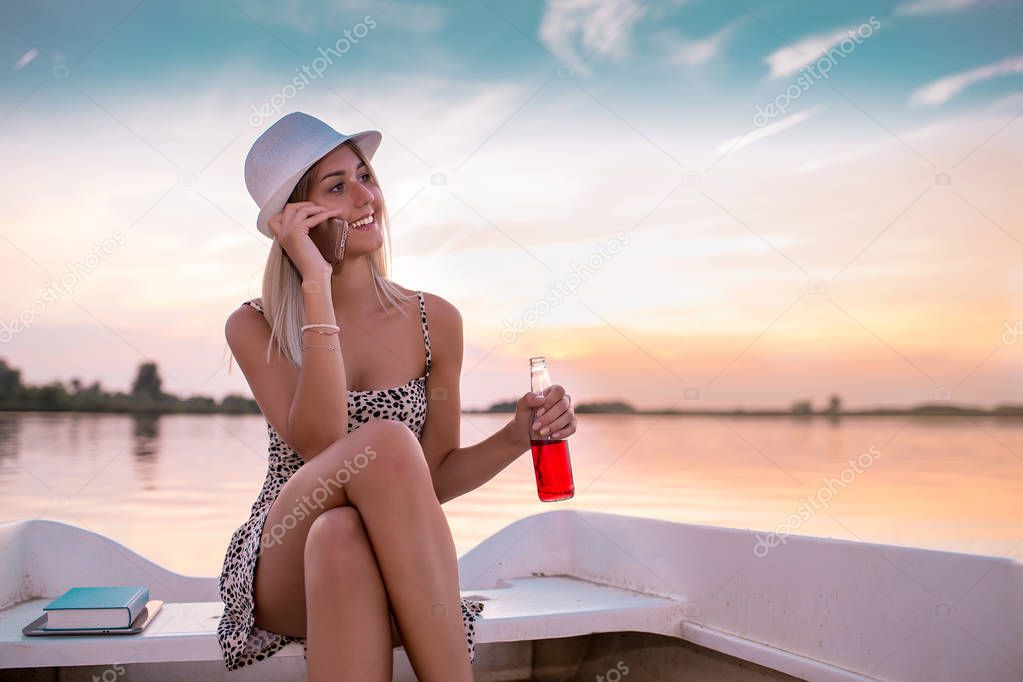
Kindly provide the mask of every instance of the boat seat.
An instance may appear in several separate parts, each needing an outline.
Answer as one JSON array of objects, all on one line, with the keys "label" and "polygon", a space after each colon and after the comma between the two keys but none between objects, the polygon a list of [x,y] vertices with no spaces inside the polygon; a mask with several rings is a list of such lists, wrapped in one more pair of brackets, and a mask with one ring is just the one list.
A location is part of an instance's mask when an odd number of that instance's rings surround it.
[{"label": "boat seat", "polygon": [[[521,667],[493,669],[509,679],[529,673],[533,651],[577,635],[629,632],[662,635],[797,678],[822,682],[860,682],[881,676],[887,679],[1007,679],[1023,668],[1023,564],[1018,559],[791,535],[762,555],[757,550],[765,541],[757,531],[688,524],[561,508],[518,519],[457,558],[462,596],[486,601],[476,638],[496,660],[522,653]],[[143,662],[193,661],[207,672],[223,663],[215,631],[221,612],[217,576],[189,576],[167,570],[108,537],[64,523],[38,519],[0,523],[0,668],[38,669]],[[151,598],[164,600],[165,607],[144,634],[127,636],[23,637],[20,629],[39,614],[43,605],[72,586],[149,584]],[[295,643],[276,653],[281,668],[301,669],[302,646]],[[397,649],[394,663],[404,666],[405,652]],[[252,680],[263,670],[251,665]]]},{"label": "boat seat", "polygon": [[[634,631],[679,636],[682,616],[681,603],[670,599],[643,594],[567,576],[551,575],[500,580],[494,589],[462,590],[462,596],[485,601],[484,611],[477,625],[477,643],[537,640],[603,632]],[[27,600],[0,611],[0,668],[57,667],[107,664],[112,660],[127,663],[221,660],[222,654],[216,636],[216,627],[223,610],[223,601],[166,603],[145,631],[137,635],[26,637],[21,632],[22,627],[36,618],[51,598]],[[275,653],[274,657],[303,656],[301,644],[292,643]]]}]

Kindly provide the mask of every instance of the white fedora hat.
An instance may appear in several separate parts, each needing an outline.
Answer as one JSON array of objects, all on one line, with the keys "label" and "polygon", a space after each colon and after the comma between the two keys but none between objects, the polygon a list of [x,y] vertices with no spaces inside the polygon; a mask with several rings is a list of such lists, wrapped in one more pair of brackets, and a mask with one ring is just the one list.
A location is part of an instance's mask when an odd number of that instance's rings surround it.
[{"label": "white fedora hat", "polygon": [[245,159],[244,174],[247,188],[260,210],[257,219],[257,227],[261,233],[273,239],[274,235],[268,224],[269,219],[282,210],[296,185],[306,171],[321,158],[347,140],[352,140],[368,159],[372,159],[382,139],[381,133],[373,129],[348,135],[340,133],[319,119],[303,112],[293,112],[284,116],[262,133],[253,144]]}]

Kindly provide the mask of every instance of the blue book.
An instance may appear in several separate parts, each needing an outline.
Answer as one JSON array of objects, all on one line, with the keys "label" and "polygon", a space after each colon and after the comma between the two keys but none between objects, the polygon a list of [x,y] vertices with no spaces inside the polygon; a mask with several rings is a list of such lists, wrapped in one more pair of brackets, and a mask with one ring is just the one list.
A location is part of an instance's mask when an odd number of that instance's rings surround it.
[{"label": "blue book", "polygon": [[47,616],[45,630],[71,629],[128,628],[149,601],[149,590],[147,586],[141,586],[113,586],[75,587],[71,588],[42,608]]}]

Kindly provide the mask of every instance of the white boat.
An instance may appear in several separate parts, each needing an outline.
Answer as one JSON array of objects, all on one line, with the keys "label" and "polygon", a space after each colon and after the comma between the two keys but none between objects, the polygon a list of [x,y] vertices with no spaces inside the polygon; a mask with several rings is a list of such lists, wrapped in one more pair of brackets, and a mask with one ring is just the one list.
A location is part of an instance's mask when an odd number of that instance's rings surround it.
[{"label": "white boat", "polygon": [[[477,631],[476,681],[595,680],[634,682],[649,680],[808,680],[832,682],[870,679],[973,682],[1023,680],[1023,563],[1013,559],[800,536],[767,539],[753,531],[679,523],[586,511],[556,510],[520,519],[493,535],[459,558],[462,595],[487,600]],[[302,648],[295,643],[254,665],[227,674],[214,632],[222,610],[216,577],[190,577],[167,570],[106,537],[58,521],[34,520],[0,524],[0,680],[130,680],[304,680]],[[71,586],[147,583],[152,598],[164,600],[165,605],[143,634],[99,637],[25,637],[20,629],[40,615],[42,606]],[[395,680],[415,680],[403,649],[394,650]]]}]

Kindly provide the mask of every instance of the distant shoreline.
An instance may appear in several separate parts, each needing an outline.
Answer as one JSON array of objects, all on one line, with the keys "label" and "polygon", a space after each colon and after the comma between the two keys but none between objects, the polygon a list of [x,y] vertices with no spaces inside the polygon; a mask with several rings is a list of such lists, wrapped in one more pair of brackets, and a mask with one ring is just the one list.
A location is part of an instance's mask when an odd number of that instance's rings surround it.
[{"label": "distant shoreline", "polygon": [[[817,411],[809,412],[795,412],[783,410],[746,410],[742,409],[724,410],[666,410],[662,409],[640,410],[587,410],[585,404],[581,404],[574,410],[578,414],[604,414],[689,417],[712,416],[747,417],[839,418],[852,417],[899,416],[954,416],[967,417],[974,416],[1016,418],[1023,418],[1023,405],[1000,406],[992,409],[974,408],[954,406],[923,406],[911,408],[902,408],[842,411],[838,412]],[[507,413],[506,410],[463,410],[463,413],[479,414],[498,413]]]},{"label": "distant shoreline", "polygon": [[[176,414],[262,414],[254,398],[239,394],[229,394],[219,400],[193,392],[181,396],[164,392],[158,368],[152,361],[139,364],[130,392],[104,390],[97,380],[88,386],[76,377],[67,383],[56,381],[37,386],[23,384],[19,371],[0,358],[0,412],[127,414],[151,415]],[[689,417],[693,416],[826,418],[893,416],[979,417],[1023,418],[1023,404],[1002,404],[990,409],[953,404],[950,400],[952,392],[940,387],[935,393],[937,401],[901,408],[844,409],[840,395],[832,394],[821,409],[815,409],[811,400],[801,399],[793,402],[789,408],[676,410],[667,408],[639,409],[623,400],[578,403],[573,407],[576,414],[603,414]],[[461,409],[462,414],[513,414],[516,409],[516,400],[493,402],[488,408]],[[690,386],[681,397],[691,404],[700,399],[699,389]]]},{"label": "distant shoreline", "polygon": [[[595,409],[582,402],[574,409],[577,414],[627,415],[631,416],[718,417],[796,418],[800,419],[817,418],[839,419],[844,418],[913,416],[920,417],[993,417],[1007,419],[1023,419],[1023,405],[1006,405],[991,409],[968,407],[953,405],[925,405],[909,408],[874,409],[866,410],[793,412],[779,409],[752,410],[742,409],[723,410],[609,409]],[[231,406],[225,407],[203,403],[196,405],[182,400],[178,404],[125,406],[95,407],[82,409],[68,408],[43,409],[27,406],[0,405],[0,413],[13,413],[17,412],[37,414],[56,413],[101,414],[122,414],[155,416],[177,414],[191,414],[261,415],[260,410],[255,402],[236,400]],[[484,409],[462,409],[461,414],[514,414],[514,409],[503,406]]]},{"label": "distant shoreline", "polygon": [[[969,417],[976,416],[1018,418],[1023,417],[1023,404],[1002,404],[990,409],[952,403],[946,400],[925,403],[912,406],[887,408],[847,409],[842,407],[839,396],[832,396],[830,403],[822,409],[814,409],[810,401],[796,401],[789,409],[777,408],[728,408],[689,410],[664,408],[644,409],[636,408],[624,401],[582,402],[575,406],[574,411],[578,414],[617,414],[690,417],[695,416],[763,417],[825,417],[830,418],[892,416],[952,416]],[[492,413],[514,413],[515,402],[501,402],[484,409],[462,409],[463,413],[483,414]]]}]

